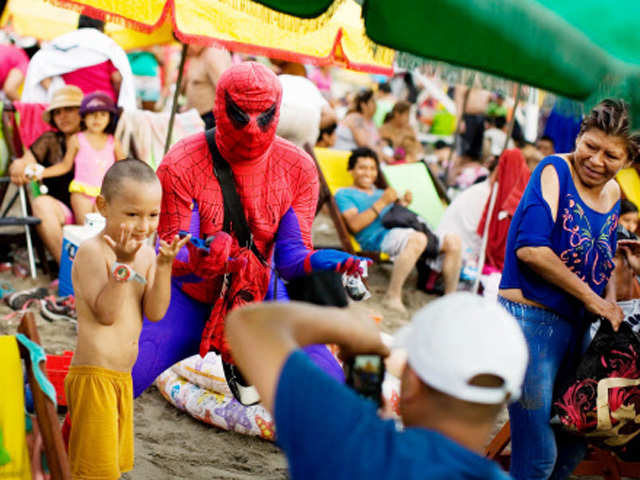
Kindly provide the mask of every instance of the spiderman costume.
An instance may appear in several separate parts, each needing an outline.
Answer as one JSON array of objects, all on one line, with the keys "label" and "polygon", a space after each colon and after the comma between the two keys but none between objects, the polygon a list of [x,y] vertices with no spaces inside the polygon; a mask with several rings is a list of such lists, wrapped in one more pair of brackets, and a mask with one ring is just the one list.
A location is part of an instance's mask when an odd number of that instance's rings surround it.
[{"label": "spiderman costume", "polygon": [[[197,134],[184,139],[172,147],[157,171],[163,188],[162,207],[158,232],[162,239],[170,239],[181,231],[190,231],[209,241],[205,244],[194,242],[175,261],[171,304],[166,318],[154,325],[145,319],[139,345],[140,353],[133,371],[134,395],[139,395],[162,371],[178,361],[198,351],[204,356],[210,350],[218,351],[226,362],[233,361],[224,336],[225,315],[230,309],[255,301],[263,300],[268,291],[272,258],[280,275],[286,280],[317,270],[334,270],[353,274],[359,270],[362,259],[336,250],[312,250],[311,229],[318,197],[318,175],[313,161],[303,150],[275,135],[282,92],[278,79],[269,69],[255,62],[246,62],[230,68],[218,80],[214,110],[216,120],[215,143],[222,157],[229,163],[255,248],[262,259],[247,246],[238,244],[234,231],[223,233],[224,203],[220,185],[214,175],[212,157],[204,134]],[[205,325],[201,319],[210,311],[209,318]],[[168,317],[177,319],[168,323]]]}]

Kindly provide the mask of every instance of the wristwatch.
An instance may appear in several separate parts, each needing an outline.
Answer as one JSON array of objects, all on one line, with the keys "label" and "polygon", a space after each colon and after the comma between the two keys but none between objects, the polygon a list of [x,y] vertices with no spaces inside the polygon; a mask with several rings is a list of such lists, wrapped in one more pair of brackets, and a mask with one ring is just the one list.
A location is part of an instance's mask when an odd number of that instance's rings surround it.
[{"label": "wristwatch", "polygon": [[136,281],[142,284],[146,284],[146,279],[141,275],[134,271],[128,264],[117,262],[113,263],[111,270],[112,276],[115,280],[119,282]]}]

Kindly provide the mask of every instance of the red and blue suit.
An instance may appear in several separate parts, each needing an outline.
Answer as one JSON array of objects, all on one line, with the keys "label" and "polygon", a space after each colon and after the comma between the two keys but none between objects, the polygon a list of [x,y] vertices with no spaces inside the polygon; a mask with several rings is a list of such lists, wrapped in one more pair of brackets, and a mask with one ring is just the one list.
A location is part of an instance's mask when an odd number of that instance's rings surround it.
[{"label": "red and blue suit", "polygon": [[[282,278],[288,280],[316,270],[334,270],[352,273],[358,271],[362,259],[337,250],[312,250],[311,229],[318,197],[318,176],[314,162],[308,154],[291,143],[275,135],[282,92],[278,79],[270,70],[258,63],[244,62],[224,72],[217,85],[214,112],[216,120],[215,142],[222,156],[231,166],[236,186],[256,248],[266,262],[261,261],[249,248],[239,246],[233,232],[223,232],[224,204],[220,186],[213,172],[212,158],[204,133],[186,138],[174,145],[165,157],[157,172],[163,187],[162,206],[158,231],[160,238],[167,240],[182,231],[189,231],[200,239],[210,239],[206,248],[194,241],[175,261],[171,304],[166,318],[155,324],[145,320],[141,336],[139,360],[134,367],[134,392],[137,396],[165,369],[180,360],[199,351],[203,356],[210,350],[218,351],[227,362],[233,360],[224,336],[225,313],[237,306],[264,299],[269,287],[272,262]],[[203,323],[203,315],[209,318]]]}]

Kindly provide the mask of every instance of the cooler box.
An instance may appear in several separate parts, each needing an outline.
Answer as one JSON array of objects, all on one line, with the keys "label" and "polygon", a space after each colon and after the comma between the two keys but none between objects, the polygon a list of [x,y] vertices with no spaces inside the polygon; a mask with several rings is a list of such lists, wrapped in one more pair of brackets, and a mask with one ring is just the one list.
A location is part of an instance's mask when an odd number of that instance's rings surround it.
[{"label": "cooler box", "polygon": [[65,296],[74,294],[71,276],[72,265],[78,248],[81,243],[99,233],[101,229],[93,225],[86,224],[84,225],[68,225],[63,227],[63,241],[59,272],[59,283],[58,292],[59,296]]}]

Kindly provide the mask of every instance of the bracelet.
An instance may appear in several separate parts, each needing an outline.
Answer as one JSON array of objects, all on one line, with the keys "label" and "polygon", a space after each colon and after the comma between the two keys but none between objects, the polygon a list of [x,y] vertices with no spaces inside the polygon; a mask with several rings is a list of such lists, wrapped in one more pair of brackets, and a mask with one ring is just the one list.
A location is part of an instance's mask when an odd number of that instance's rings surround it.
[{"label": "bracelet", "polygon": [[374,203],[371,207],[371,208],[376,214],[378,217],[380,214],[380,212],[375,208],[375,204]]}]

